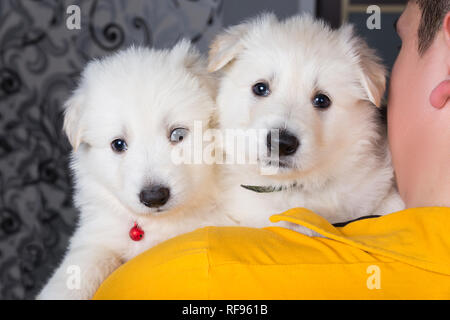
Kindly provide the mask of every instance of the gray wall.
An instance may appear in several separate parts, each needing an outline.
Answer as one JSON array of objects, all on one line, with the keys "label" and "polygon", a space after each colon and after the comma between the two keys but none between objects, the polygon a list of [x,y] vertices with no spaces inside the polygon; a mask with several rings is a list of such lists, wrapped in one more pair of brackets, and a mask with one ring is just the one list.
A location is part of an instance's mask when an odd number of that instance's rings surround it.
[{"label": "gray wall", "polygon": [[256,15],[262,12],[273,12],[280,18],[284,18],[299,12],[299,0],[283,0],[279,1],[267,0],[225,0],[224,3],[222,20],[225,27],[239,23],[248,18]]},{"label": "gray wall", "polygon": [[316,9],[316,0],[225,0],[223,6],[222,22],[225,27],[239,23],[248,18],[264,12],[273,12],[281,19],[294,15],[301,12],[306,12],[315,15]]}]

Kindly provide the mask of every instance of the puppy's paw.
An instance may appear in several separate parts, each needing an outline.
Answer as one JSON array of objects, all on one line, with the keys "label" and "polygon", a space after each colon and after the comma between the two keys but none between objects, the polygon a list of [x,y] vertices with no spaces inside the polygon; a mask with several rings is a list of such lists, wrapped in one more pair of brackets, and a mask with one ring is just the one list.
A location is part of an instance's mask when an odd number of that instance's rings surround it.
[{"label": "puppy's paw", "polygon": [[42,292],[37,295],[36,300],[87,300],[91,298],[90,293],[82,291],[83,290],[63,290],[57,291],[43,290]]},{"label": "puppy's paw", "polygon": [[90,299],[93,295],[92,290],[88,290],[91,288],[69,288],[64,281],[55,281],[53,278],[41,291],[36,297],[36,300],[85,300]]}]

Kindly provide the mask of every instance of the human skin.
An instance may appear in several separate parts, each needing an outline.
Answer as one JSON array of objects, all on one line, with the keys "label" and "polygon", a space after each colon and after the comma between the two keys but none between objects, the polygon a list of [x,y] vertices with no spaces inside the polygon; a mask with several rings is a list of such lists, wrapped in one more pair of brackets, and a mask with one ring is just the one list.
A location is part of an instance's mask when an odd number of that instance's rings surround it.
[{"label": "human skin", "polygon": [[389,141],[400,194],[407,207],[450,206],[450,64],[450,12],[446,16],[444,22],[430,47],[421,55],[418,49],[418,28],[420,23],[421,9],[414,1],[410,1],[397,24],[397,30],[402,42],[402,46],[392,72],[388,105],[388,125]]}]

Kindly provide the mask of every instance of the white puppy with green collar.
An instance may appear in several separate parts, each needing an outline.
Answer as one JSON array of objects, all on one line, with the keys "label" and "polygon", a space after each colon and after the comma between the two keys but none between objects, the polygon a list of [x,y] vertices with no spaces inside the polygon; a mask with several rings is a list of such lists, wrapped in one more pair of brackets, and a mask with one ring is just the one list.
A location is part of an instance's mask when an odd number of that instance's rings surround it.
[{"label": "white puppy with green collar", "polygon": [[[224,212],[241,225],[259,227],[270,225],[269,216],[295,207],[305,207],[321,215],[331,223],[346,221],[369,215],[383,215],[403,209],[404,205],[396,190],[384,126],[381,120],[379,109],[385,88],[385,70],[374,53],[363,40],[355,36],[351,27],[347,26],[334,30],[308,16],[298,16],[279,22],[274,15],[268,14],[230,28],[218,36],[212,43],[209,59],[209,70],[220,74],[221,78],[217,100],[219,126],[223,130],[264,130],[277,132],[278,137],[258,140],[258,164],[238,164],[222,166],[222,202]],[[271,152],[274,144],[278,147],[279,160],[273,161]],[[271,174],[262,174],[262,167],[277,169]],[[226,154],[233,153],[224,146]]]}]

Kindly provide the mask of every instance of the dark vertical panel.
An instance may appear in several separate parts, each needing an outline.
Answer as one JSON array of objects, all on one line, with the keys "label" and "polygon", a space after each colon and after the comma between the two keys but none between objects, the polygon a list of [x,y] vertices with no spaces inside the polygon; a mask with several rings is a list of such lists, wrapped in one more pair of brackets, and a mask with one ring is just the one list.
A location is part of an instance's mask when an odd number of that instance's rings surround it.
[{"label": "dark vertical panel", "polygon": [[318,0],[317,5],[317,15],[320,19],[321,18],[330,24],[333,28],[337,28],[340,26],[341,22],[341,1],[339,0],[332,0],[334,1],[326,0]]}]

